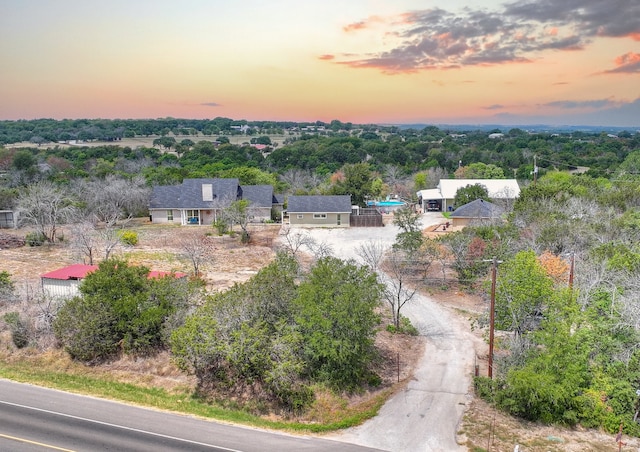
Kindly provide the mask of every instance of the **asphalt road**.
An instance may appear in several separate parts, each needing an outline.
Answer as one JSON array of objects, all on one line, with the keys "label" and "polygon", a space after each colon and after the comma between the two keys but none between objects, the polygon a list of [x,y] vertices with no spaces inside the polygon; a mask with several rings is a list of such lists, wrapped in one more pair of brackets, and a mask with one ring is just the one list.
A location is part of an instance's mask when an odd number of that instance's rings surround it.
[{"label": "asphalt road", "polygon": [[296,436],[218,423],[187,416],[137,407],[91,397],[77,395],[0,379],[0,451],[10,451],[14,452],[55,450],[60,451],[152,451],[156,452],[169,451],[248,452],[283,451],[319,452],[325,451],[367,452],[375,449],[308,436]]}]

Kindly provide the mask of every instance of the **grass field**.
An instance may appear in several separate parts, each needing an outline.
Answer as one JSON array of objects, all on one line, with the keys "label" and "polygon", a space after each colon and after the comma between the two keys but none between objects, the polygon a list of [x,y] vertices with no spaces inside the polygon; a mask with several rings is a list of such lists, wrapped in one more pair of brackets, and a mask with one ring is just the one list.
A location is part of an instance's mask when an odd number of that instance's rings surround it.
[{"label": "grass field", "polygon": [[[154,147],[152,142],[161,136],[156,135],[145,137],[124,138],[119,141],[95,141],[72,144],[64,143],[45,143],[39,146],[41,148],[48,148],[59,147],[64,148],[79,147],[116,146],[129,147],[133,149],[140,147]],[[217,140],[218,136],[205,135],[201,134],[195,135],[174,135],[170,134],[169,136],[173,136],[178,143],[185,139],[189,139],[195,142],[204,141],[212,142]],[[238,145],[249,144],[251,139],[260,136],[236,135],[226,135],[231,144]],[[280,134],[278,135],[268,135],[275,147],[282,146],[286,138],[292,137],[289,135]],[[5,147],[12,148],[39,147],[35,144],[30,142],[21,142],[8,145]]]}]

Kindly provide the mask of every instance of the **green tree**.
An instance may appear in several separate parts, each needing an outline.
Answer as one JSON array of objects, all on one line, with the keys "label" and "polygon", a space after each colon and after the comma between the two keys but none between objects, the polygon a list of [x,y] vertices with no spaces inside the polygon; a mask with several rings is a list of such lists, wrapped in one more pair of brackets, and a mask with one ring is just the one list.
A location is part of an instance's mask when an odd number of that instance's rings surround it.
[{"label": "green tree", "polygon": [[[528,349],[526,362],[507,371],[496,397],[497,404],[512,414],[529,420],[574,425],[583,419],[593,420],[598,414],[587,394],[592,380],[589,364],[589,348],[582,332],[576,334],[573,330],[580,322],[581,313],[569,290],[565,289],[549,295],[543,317],[531,340],[534,345]],[[530,256],[517,256],[517,260],[528,261],[527,267],[534,267]]]},{"label": "green tree", "polygon": [[268,185],[277,186],[278,182],[276,176],[273,174],[256,168],[244,166],[239,166],[223,171],[219,175],[219,177],[230,178],[238,178],[241,185]]},{"label": "green tree", "polygon": [[163,348],[164,342],[163,323],[171,316],[175,314],[178,300],[184,299],[183,293],[187,292],[184,283],[169,277],[157,279],[148,279],[149,270],[141,266],[130,266],[124,261],[112,259],[100,263],[98,270],[89,274],[80,286],[81,295],[66,302],[61,308],[54,322],[54,333],[63,346],[74,359],[90,362],[103,360],[123,351],[127,353],[148,353]]},{"label": "green tree", "polygon": [[412,208],[408,206],[403,206],[394,212],[393,224],[402,230],[397,235],[393,246],[397,249],[402,250],[411,256],[421,247],[423,240],[421,229],[421,215]]},{"label": "green tree", "polygon": [[236,285],[226,292],[216,294],[187,319],[184,325],[174,331],[171,337],[172,352],[179,367],[197,376],[199,392],[207,392],[213,390],[241,397],[249,395],[268,401],[273,400],[288,408],[300,408],[310,401],[310,393],[301,377],[304,367],[301,355],[301,336],[295,329],[291,302],[295,298],[297,291],[294,280],[299,271],[295,259],[284,254],[278,254],[277,259],[244,284]]},{"label": "green tree", "polygon": [[523,251],[518,253],[510,260],[501,265],[496,288],[496,328],[512,332],[517,335],[522,335],[536,329],[543,317],[545,311],[553,294],[553,281],[547,275],[544,269],[537,259],[534,251]]},{"label": "green tree", "polygon": [[368,163],[356,163],[354,164],[347,164],[343,166],[342,170],[344,177],[335,184],[331,189],[331,193],[337,195],[351,195],[351,200],[353,205],[365,206],[365,199],[369,197],[373,194],[373,180],[371,171]]},{"label": "green tree", "polygon": [[424,172],[419,172],[414,175],[414,186],[416,190],[422,190],[427,188],[427,174]]},{"label": "green tree", "polygon": [[232,230],[235,224],[239,225],[241,229],[241,243],[248,243],[250,239],[250,235],[248,231],[248,224],[251,213],[250,204],[248,200],[238,200],[231,202],[231,204],[223,209],[222,215],[224,220],[229,225],[229,229]]},{"label": "green tree", "polygon": [[309,375],[313,378],[339,387],[352,389],[361,384],[368,374],[368,368],[375,356],[373,344],[379,319],[375,311],[381,300],[383,287],[377,280],[377,276],[366,267],[359,267],[352,262],[346,262],[330,256],[318,261],[305,281],[299,286],[297,298],[294,300],[296,325],[303,339],[303,353]]},{"label": "green tree", "polygon": [[36,165],[37,161],[33,154],[28,150],[22,150],[15,153],[13,157],[13,162],[12,164],[14,168],[20,171],[28,171]]},{"label": "green tree", "polygon": [[480,162],[476,162],[469,165],[461,167],[455,172],[456,178],[463,179],[504,179],[504,172],[501,168],[493,164],[487,164]]},{"label": "green tree", "polygon": [[169,150],[177,145],[176,139],[173,137],[163,136],[163,137],[155,139],[153,142],[153,146],[161,146],[167,150]]},{"label": "green tree", "polygon": [[11,279],[10,274],[6,271],[0,271],[0,305],[8,302],[13,300],[14,296],[14,284]]},{"label": "green tree", "polygon": [[481,184],[473,184],[462,187],[457,190],[454,200],[454,205],[458,207],[479,199],[490,201],[487,188]]}]

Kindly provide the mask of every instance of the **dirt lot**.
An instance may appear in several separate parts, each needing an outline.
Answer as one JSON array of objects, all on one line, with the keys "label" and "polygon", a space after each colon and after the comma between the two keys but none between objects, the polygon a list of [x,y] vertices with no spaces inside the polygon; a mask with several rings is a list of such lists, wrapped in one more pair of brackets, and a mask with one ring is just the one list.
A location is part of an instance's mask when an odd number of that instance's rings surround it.
[{"label": "dirt lot", "polygon": [[[211,235],[206,238],[214,249],[214,258],[203,267],[203,277],[211,290],[221,290],[229,287],[236,282],[243,282],[271,261],[274,255],[273,240],[280,227],[273,225],[257,225],[252,232],[252,246],[241,245],[237,239],[232,237]],[[213,231],[211,227],[190,227],[186,230],[177,226],[152,225],[146,220],[138,220],[127,229],[137,231],[139,238],[138,245],[131,247],[119,247],[114,255],[127,259],[132,264],[144,265],[153,270],[166,271],[177,271],[193,274],[193,268],[187,259],[180,256],[178,238],[186,233],[204,235]],[[41,274],[75,263],[87,263],[85,258],[74,251],[68,242],[71,234],[63,229],[61,234],[68,239],[53,246],[26,247],[0,250],[0,271],[8,271],[18,286],[38,287]],[[29,230],[4,230],[11,234],[24,237]]]}]

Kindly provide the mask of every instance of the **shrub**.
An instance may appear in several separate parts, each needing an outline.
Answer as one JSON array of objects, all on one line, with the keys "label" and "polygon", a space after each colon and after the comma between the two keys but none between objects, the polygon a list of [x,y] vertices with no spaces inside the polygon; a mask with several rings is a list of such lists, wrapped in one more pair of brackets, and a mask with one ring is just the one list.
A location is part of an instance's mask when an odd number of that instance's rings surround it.
[{"label": "shrub", "polygon": [[216,220],[213,224],[214,229],[216,229],[217,233],[221,236],[227,233],[229,229],[228,228],[228,224],[224,221],[220,220]]},{"label": "shrub", "polygon": [[123,244],[133,246],[137,245],[139,240],[137,232],[128,230],[127,230],[120,232],[120,239]]},{"label": "shrub", "polygon": [[9,327],[11,331],[12,336],[12,340],[14,344],[17,348],[23,348],[27,346],[29,342],[29,330],[28,325],[20,316],[18,312],[9,312],[2,317]]},{"label": "shrub", "polygon": [[486,377],[474,377],[474,385],[477,395],[484,400],[489,402],[493,401],[494,396],[497,383],[493,380]]},{"label": "shrub", "polygon": [[39,246],[43,245],[46,240],[46,236],[41,232],[34,232],[36,231],[28,233],[25,237],[25,240],[28,245],[33,247],[34,246]]},{"label": "shrub", "polygon": [[400,334],[404,334],[412,336],[418,336],[418,329],[414,327],[409,319],[401,315],[400,321],[400,325],[397,329],[394,324],[387,325],[386,330],[391,333],[396,334],[396,333]]},{"label": "shrub", "polygon": [[99,269],[87,276],[80,288],[82,295],[69,300],[61,307],[53,324],[54,332],[58,340],[73,358],[87,362],[98,362],[122,352],[134,354],[144,354],[151,353],[163,347],[167,332],[163,330],[163,323],[176,312],[176,302],[185,291],[185,287],[172,278],[147,279],[148,269],[140,266],[129,266],[125,261],[107,260],[100,264]]}]

